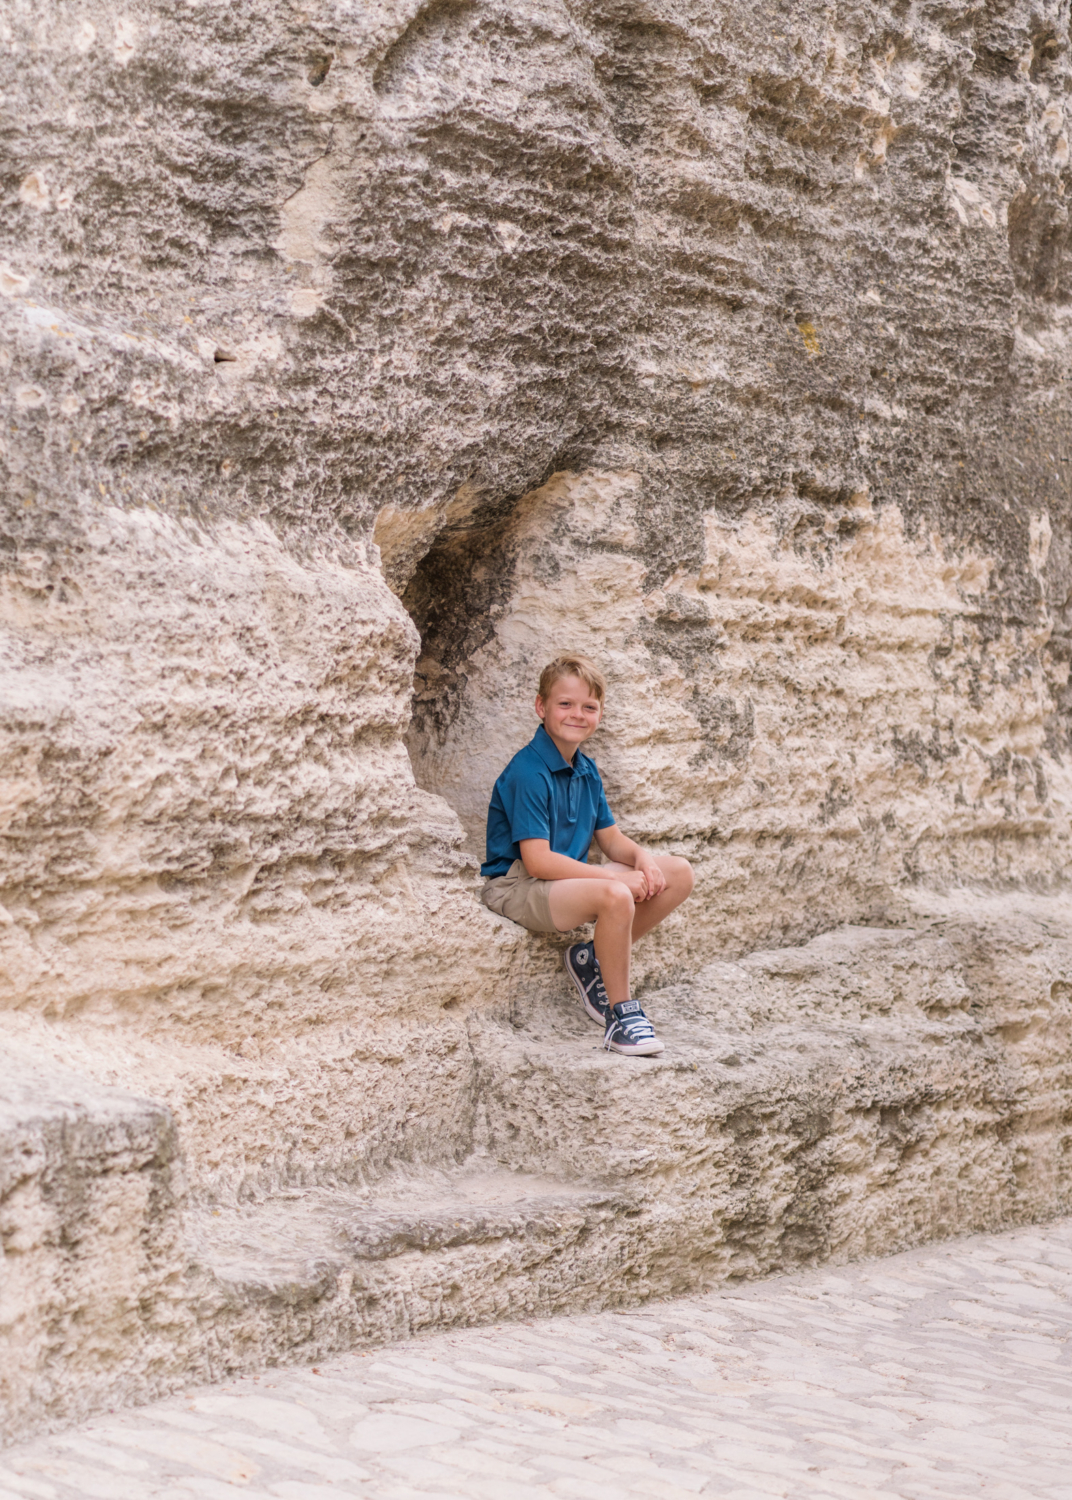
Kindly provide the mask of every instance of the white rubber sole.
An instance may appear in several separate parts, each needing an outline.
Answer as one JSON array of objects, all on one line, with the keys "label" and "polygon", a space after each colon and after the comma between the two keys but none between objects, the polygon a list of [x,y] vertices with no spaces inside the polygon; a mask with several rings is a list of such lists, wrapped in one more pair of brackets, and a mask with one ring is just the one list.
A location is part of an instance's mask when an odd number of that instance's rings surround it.
[{"label": "white rubber sole", "polygon": [[606,1026],[606,1018],[600,1011],[591,1004],[582,983],[572,967],[570,959],[570,951],[568,948],[563,955],[564,967],[577,988],[583,1008],[589,1017],[602,1027]]},{"label": "white rubber sole", "polygon": [[612,1042],[606,1045],[605,1050],[617,1052],[622,1055],[633,1056],[653,1056],[661,1054],[665,1049],[664,1043],[658,1037],[654,1037],[649,1041],[637,1044],[618,1043]]}]

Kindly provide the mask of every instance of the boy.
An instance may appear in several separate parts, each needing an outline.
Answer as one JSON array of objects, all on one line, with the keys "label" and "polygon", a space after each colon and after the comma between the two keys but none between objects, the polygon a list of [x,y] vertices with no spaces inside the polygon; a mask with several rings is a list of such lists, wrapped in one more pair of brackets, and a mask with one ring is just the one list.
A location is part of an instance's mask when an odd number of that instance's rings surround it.
[{"label": "boy", "polygon": [[[562,655],[542,671],[534,707],[541,722],[531,742],[514,756],[495,784],[489,808],[482,900],[491,910],[537,932],[562,932],[595,921],[595,944],[577,943],[567,948],[563,960],[588,1015],[605,1027],[604,1047],[626,1055],[653,1056],[665,1050],[638,1002],[630,997],[630,946],[685,900],[694,885],[690,864],[682,858],[653,856],[616,828],[596,765],[579,747],[593,734],[601,721],[606,690],[603,675],[584,656]],[[593,835],[608,863],[596,865],[585,863]]]}]

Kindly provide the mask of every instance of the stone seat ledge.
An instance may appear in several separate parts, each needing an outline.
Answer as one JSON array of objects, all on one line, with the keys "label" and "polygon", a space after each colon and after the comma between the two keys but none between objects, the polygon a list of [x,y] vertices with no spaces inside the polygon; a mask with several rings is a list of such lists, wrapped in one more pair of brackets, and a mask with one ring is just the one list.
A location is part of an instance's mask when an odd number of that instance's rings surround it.
[{"label": "stone seat ledge", "polygon": [[[173,1115],[165,1105],[64,1072],[25,1048],[9,1052],[0,1099],[4,1240],[5,1436],[70,1421],[112,1400],[139,1400],[192,1376],[213,1378],[444,1326],[629,1303],[795,1266],[875,1255],[973,1229],[1048,1217],[1068,1208],[1069,941],[1072,925],[1049,908],[1046,923],[1018,921],[1018,949],[1005,965],[991,953],[998,915],[922,917],[911,929],[842,928],[802,947],[706,965],[693,980],[647,990],[645,1000],[669,1046],[661,1060],[615,1058],[562,984],[507,1014],[449,1018],[452,1095],[436,1118],[440,1152],[422,1155],[409,1136],[378,1172],[348,1181],[311,1159],[293,1180],[228,1198],[185,1189]],[[398,1078],[405,1038],[368,1061],[368,1075]],[[406,1086],[427,1090],[428,1078],[423,1059]]]}]

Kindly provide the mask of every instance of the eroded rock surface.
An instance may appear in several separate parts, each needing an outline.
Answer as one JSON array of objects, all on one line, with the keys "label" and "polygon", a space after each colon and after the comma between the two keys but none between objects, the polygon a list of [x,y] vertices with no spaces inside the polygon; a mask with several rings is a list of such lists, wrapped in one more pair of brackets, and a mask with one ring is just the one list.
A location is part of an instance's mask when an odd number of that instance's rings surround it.
[{"label": "eroded rock surface", "polygon": [[[100,1263],[148,1313],[56,1271],[71,1294],[44,1331],[21,1295],[0,1302],[15,1362],[7,1431],[204,1371],[531,1306],[600,1305],[589,1240],[633,1267],[635,1294],[1053,1212],[1067,1203],[1069,750],[1068,133],[1068,4],[765,6],[462,0],[105,6],[11,3],[0,18],[4,205],[0,229],[3,712],[0,731],[0,1002],[12,1065],[12,1143],[39,1129],[23,1076],[76,1078],[92,1108],[147,1111],[182,1157],[181,1181],[128,1119],[115,1160],[74,1151],[4,1174],[4,1286],[45,1286],[68,1210],[25,1208],[53,1180],[102,1174],[101,1201],[163,1173],[138,1252],[118,1233]],[[638,952],[638,977],[674,1047],[639,1087],[570,1014],[553,947],[491,916],[474,899],[479,824],[492,778],[528,734],[535,671],[562,647],[587,649],[607,664],[612,702],[596,751],[625,828],[696,865],[692,903]],[[527,1208],[474,1199],[454,1242],[447,1207],[474,1166],[517,1176]],[[586,1132],[629,1100],[652,1137],[646,1158],[623,1122],[589,1168]],[[64,1340],[80,1318],[108,1340],[138,1324],[120,1365]],[[152,1309],[166,1281],[178,1337],[160,1343]],[[681,1181],[661,1210],[652,1184]],[[301,1266],[275,1253],[293,1232]]]}]

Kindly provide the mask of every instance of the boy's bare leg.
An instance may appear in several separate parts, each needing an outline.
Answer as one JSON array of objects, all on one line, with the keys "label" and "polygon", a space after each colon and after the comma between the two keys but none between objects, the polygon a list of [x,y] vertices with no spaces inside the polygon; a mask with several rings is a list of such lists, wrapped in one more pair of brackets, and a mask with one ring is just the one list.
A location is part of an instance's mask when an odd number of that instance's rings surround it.
[{"label": "boy's bare leg", "polygon": [[[655,861],[664,874],[667,884],[663,891],[650,899],[636,902],[631,932],[631,942],[635,942],[657,925],[688,897],[694,885],[693,872],[687,860],[673,856],[657,856]],[[602,866],[606,870],[625,875],[632,874],[631,867],[608,861]]]},{"label": "boy's bare leg", "polygon": [[630,890],[615,880],[579,878],[551,882],[549,901],[552,918],[561,932],[592,921],[596,923],[594,945],[608,999],[613,1006],[629,999],[630,954],[635,905]]}]

